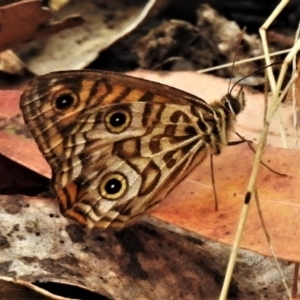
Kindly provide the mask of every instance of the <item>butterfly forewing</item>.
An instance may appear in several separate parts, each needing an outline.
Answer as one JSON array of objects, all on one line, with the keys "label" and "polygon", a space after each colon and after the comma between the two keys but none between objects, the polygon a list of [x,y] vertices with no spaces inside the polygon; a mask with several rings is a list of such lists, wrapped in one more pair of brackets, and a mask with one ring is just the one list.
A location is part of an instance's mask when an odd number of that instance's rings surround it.
[{"label": "butterfly forewing", "polygon": [[238,99],[229,100],[242,103],[240,111],[233,111],[225,100],[209,105],[199,98],[179,90],[164,85],[111,72],[79,71],[67,71],[52,73],[35,78],[21,97],[20,104],[24,119],[39,147],[52,169],[52,188],[58,199],[62,213],[89,227],[96,226],[103,228],[111,226],[120,228],[135,222],[138,217],[158,204],[169,191],[190,172],[192,168],[203,160],[208,150],[213,153],[219,153],[222,146],[227,145],[228,125],[243,108],[244,103]]}]

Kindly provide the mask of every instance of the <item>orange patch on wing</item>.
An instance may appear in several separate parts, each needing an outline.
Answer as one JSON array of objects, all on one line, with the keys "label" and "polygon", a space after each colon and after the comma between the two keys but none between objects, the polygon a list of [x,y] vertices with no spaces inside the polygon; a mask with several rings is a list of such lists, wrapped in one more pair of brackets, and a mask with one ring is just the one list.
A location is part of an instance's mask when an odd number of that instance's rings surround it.
[{"label": "orange patch on wing", "polygon": [[83,225],[87,225],[87,219],[83,214],[76,212],[75,211],[71,209],[72,210],[67,210],[65,214],[65,216]]},{"label": "orange patch on wing", "polygon": [[76,201],[78,192],[78,187],[76,183],[72,182],[70,182],[61,190],[57,192],[57,198],[59,202],[62,213],[64,213],[72,207]]}]

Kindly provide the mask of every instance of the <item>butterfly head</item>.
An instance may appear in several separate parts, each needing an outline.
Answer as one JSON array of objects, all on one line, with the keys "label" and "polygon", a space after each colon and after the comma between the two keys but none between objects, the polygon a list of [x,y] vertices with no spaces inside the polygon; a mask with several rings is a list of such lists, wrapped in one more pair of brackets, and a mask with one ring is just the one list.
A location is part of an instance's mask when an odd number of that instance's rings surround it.
[{"label": "butterfly head", "polygon": [[238,115],[245,107],[245,97],[243,89],[243,87],[241,87],[238,92],[236,96],[232,96],[231,92],[226,95],[221,99],[221,103],[227,111],[234,115]]},{"label": "butterfly head", "polygon": [[215,128],[212,132],[212,137],[213,142],[211,143],[212,153],[219,154],[222,148],[228,144],[229,136],[233,130],[237,115],[245,108],[245,99],[242,87],[238,92],[236,96],[233,96],[229,93],[223,97],[220,101],[216,101],[211,104],[211,108],[213,109],[215,116]]},{"label": "butterfly head", "polygon": [[244,110],[245,106],[245,97],[243,89],[243,87],[241,87],[236,95],[237,96],[234,96],[230,93],[224,96],[218,104],[219,108],[218,109],[223,112],[222,113],[224,117],[224,125],[226,132],[234,130],[233,129],[234,125],[236,118],[236,117],[240,112]]}]

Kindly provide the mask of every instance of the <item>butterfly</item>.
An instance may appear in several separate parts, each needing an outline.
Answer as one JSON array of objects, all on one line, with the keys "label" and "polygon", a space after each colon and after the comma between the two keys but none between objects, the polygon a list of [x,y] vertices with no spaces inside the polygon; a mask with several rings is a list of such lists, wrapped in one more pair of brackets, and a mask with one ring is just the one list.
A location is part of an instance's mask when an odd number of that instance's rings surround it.
[{"label": "butterfly", "polygon": [[52,169],[51,188],[58,200],[62,214],[88,227],[112,228],[122,228],[136,222],[142,216],[158,205],[165,196],[197,165],[209,154],[220,154],[223,147],[227,145],[229,136],[234,127],[236,117],[245,107],[244,93],[241,89],[235,98],[229,93],[219,101],[208,104],[202,99],[188,93],[169,86],[112,72],[90,70],[64,71],[51,73],[34,78],[21,96],[20,105],[24,120],[43,155]]}]

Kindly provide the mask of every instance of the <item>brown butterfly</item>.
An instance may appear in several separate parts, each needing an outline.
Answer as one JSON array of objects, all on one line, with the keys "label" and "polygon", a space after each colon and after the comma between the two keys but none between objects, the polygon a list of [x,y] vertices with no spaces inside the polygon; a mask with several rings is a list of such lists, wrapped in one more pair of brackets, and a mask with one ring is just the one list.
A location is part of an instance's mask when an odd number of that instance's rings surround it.
[{"label": "brown butterfly", "polygon": [[208,153],[219,154],[228,141],[229,134],[232,130],[236,116],[244,109],[245,103],[242,90],[235,98],[228,94],[219,101],[209,104],[196,96],[168,86],[112,72],[86,70],[57,72],[37,77],[31,81],[27,90],[22,94],[20,105],[25,122],[28,126],[40,150],[52,168],[52,181],[51,186],[59,202],[61,211],[65,215],[89,227],[97,226],[103,228],[112,227],[121,228],[134,222],[141,216],[157,205],[176,184],[182,180],[193,168],[203,160]]}]

